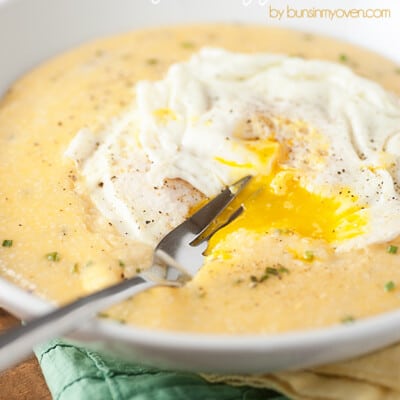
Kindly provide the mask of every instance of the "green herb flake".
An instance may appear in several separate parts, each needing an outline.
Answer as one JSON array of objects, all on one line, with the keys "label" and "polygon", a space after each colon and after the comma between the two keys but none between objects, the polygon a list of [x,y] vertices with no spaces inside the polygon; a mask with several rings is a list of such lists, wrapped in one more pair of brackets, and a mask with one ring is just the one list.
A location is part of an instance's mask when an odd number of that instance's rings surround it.
[{"label": "green herb flake", "polygon": [[396,288],[396,284],[392,281],[388,281],[384,286],[384,290],[387,292],[391,292],[392,291]]},{"label": "green herb flake", "polygon": [[136,273],[138,273],[138,274],[142,272],[142,269],[140,268],[136,268]]},{"label": "green herb flake", "polygon": [[121,260],[118,260],[118,264],[121,268],[125,268],[126,264]]},{"label": "green herb flake", "polygon": [[110,318],[110,315],[104,312],[99,312],[97,315],[97,317],[102,318]]},{"label": "green herb flake", "polygon": [[314,258],[314,253],[312,251],[308,250],[306,251],[305,251],[304,255],[304,259],[308,261],[312,261]]},{"label": "green herb flake", "polygon": [[195,48],[195,44],[194,43],[189,41],[184,41],[186,42],[182,42],[181,45],[183,48],[187,49],[191,49]]},{"label": "green herb flake", "polygon": [[277,277],[278,279],[282,279],[282,274],[285,273],[289,273],[290,271],[286,268],[280,264],[274,264],[274,266],[272,267],[266,267],[263,274],[262,275],[258,277],[254,275],[250,275],[250,280],[253,285],[253,288],[256,284],[261,283],[271,278],[272,277]]},{"label": "green herb flake", "polygon": [[47,253],[46,256],[45,256],[48,261],[57,262],[61,261],[60,260],[60,256],[58,252],[50,252],[52,253]]},{"label": "green herb flake", "polygon": [[343,53],[339,55],[339,60],[342,62],[347,62],[348,60],[348,56],[345,54]]},{"label": "green herb flake", "polygon": [[3,240],[2,245],[2,247],[12,247],[13,244],[13,240],[5,239],[7,240]]},{"label": "green herb flake", "polygon": [[278,270],[280,274],[281,273],[288,273],[286,274],[290,273],[289,269],[285,268],[287,267],[281,266],[280,266]]},{"label": "green herb flake", "polygon": [[72,273],[76,274],[79,273],[79,264],[77,263],[75,263],[72,268]]},{"label": "green herb flake", "polygon": [[395,69],[395,73],[400,75],[400,67]]},{"label": "green herb flake", "polygon": [[387,248],[387,253],[392,254],[396,254],[398,250],[398,247],[393,245],[389,245]]},{"label": "green herb flake", "polygon": [[261,283],[265,281],[270,278],[269,274],[265,273],[267,274],[262,275],[259,279],[260,284]]},{"label": "green herb flake", "polygon": [[355,322],[355,318],[353,317],[354,316],[348,315],[346,316],[341,319],[341,323],[346,324],[350,324]]},{"label": "green herb flake", "polygon": [[272,267],[268,267],[265,269],[265,273],[269,275],[278,276],[279,274],[278,270],[276,268]]},{"label": "green herb flake", "polygon": [[146,60],[146,63],[149,65],[157,65],[159,62],[159,60],[155,58],[150,58]]}]

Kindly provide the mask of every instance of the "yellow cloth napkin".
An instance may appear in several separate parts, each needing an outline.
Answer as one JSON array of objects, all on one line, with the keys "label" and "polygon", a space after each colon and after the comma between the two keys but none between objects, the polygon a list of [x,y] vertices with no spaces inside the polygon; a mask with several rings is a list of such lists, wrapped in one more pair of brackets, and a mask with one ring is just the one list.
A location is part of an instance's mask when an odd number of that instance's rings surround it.
[{"label": "yellow cloth napkin", "polygon": [[400,400],[400,343],[371,354],[352,360],[297,372],[287,372],[244,376],[234,375],[229,376],[203,375],[209,382],[222,382],[239,386],[245,385],[261,388],[270,388],[284,394],[294,400]]}]

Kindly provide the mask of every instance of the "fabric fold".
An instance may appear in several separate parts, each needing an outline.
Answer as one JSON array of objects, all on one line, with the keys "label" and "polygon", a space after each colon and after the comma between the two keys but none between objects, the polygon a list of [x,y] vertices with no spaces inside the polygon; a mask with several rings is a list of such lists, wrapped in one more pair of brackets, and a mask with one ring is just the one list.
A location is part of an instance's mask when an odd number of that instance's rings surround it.
[{"label": "fabric fold", "polygon": [[92,351],[83,347],[61,340],[55,340],[37,348],[35,352],[42,368],[46,380],[54,399],[61,400],[227,400],[400,400],[400,344],[379,351],[356,359],[296,372],[286,372],[252,375],[228,375],[198,374],[160,369],[135,363],[131,363]]},{"label": "fabric fold", "polygon": [[107,355],[100,354],[64,341],[56,340],[36,348],[35,352],[54,400],[198,400],[286,400],[286,398],[266,388],[254,388],[247,386],[233,386],[223,383],[211,383],[199,375],[183,372],[163,370],[137,364],[125,362]]}]

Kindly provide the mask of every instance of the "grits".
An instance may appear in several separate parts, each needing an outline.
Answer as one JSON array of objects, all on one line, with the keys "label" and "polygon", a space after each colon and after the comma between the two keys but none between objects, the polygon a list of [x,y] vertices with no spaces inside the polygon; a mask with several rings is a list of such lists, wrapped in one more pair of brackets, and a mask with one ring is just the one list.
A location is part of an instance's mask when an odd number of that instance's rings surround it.
[{"label": "grits", "polygon": [[[160,80],[172,63],[186,60],[203,46],[221,47],[230,51],[284,53],[296,56],[344,63],[360,75],[376,81],[387,89],[400,94],[400,76],[398,67],[388,60],[357,47],[327,38],[274,28],[234,25],[198,25],[144,30],[93,42],[58,57],[35,69],[13,85],[0,103],[0,245],[0,275],[48,299],[63,303],[89,292],[135,274],[147,266],[151,259],[151,247],[126,237],[101,215],[85,192],[84,183],[73,160],[63,156],[78,131],[84,128],[99,136],[111,121],[128,107],[132,99],[132,88],[138,80]],[[267,232],[249,232],[239,229],[227,236],[222,250],[215,242],[213,254],[192,282],[182,288],[155,288],[106,311],[107,316],[123,322],[159,329],[214,333],[254,333],[277,332],[321,327],[385,312],[399,307],[400,274],[397,248],[400,244],[398,239],[338,253],[323,238],[302,236],[288,229],[272,229]],[[205,197],[198,193],[194,201],[200,202]]]}]

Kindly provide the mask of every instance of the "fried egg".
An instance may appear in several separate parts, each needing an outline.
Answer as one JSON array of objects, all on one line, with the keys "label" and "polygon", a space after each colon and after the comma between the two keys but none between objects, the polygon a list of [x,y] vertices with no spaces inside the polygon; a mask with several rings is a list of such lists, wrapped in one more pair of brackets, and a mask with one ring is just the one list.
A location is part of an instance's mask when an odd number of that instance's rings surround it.
[{"label": "fried egg", "polygon": [[223,241],[225,236],[238,229],[266,233],[276,229],[289,230],[300,236],[324,240],[330,243],[339,252],[390,240],[400,235],[399,161],[400,149],[400,100],[375,83],[354,74],[348,67],[335,63],[270,54],[241,54],[213,48],[203,48],[188,61],[172,64],[163,80],[154,82],[140,81],[135,85],[132,103],[123,114],[114,119],[102,133],[95,134],[84,128],[77,134],[64,154],[75,161],[83,180],[82,187],[102,213],[124,236],[153,245],[172,228],[184,220],[196,206],[218,194],[221,189],[246,175],[254,175],[253,181],[237,201],[244,205],[244,211],[239,218],[215,235],[213,241]]}]

